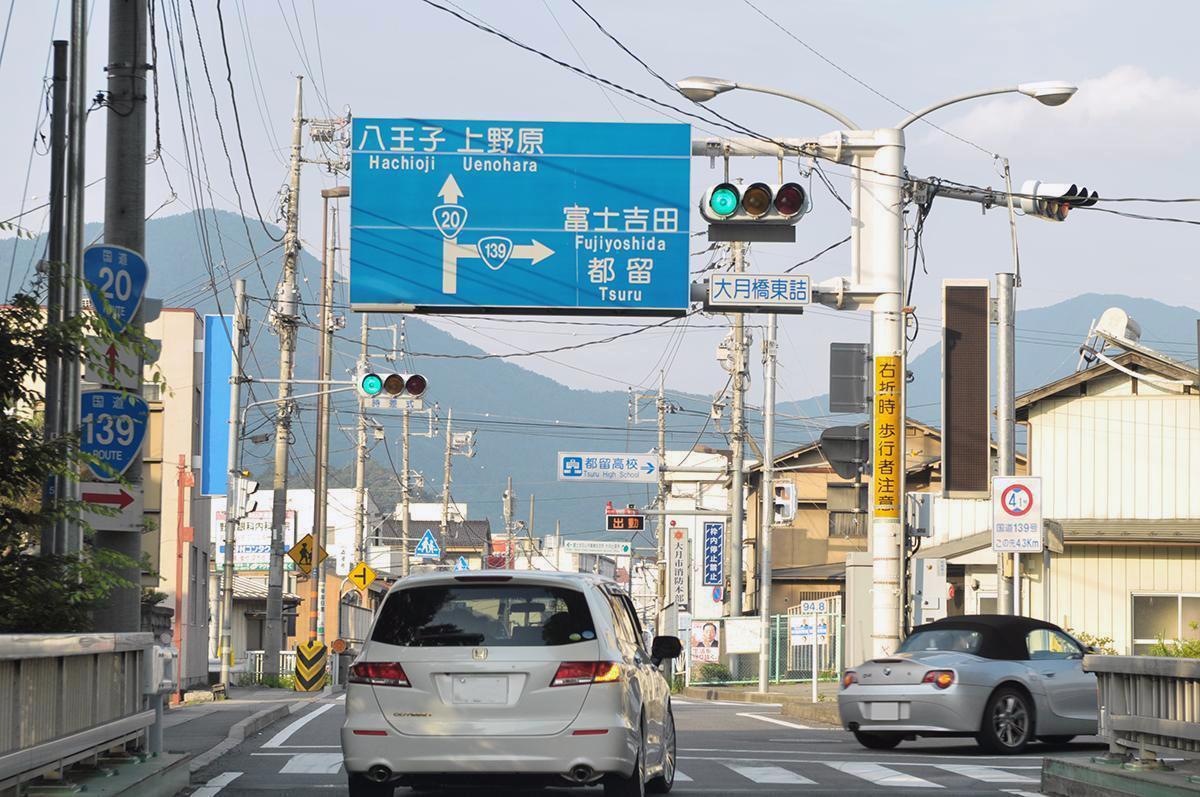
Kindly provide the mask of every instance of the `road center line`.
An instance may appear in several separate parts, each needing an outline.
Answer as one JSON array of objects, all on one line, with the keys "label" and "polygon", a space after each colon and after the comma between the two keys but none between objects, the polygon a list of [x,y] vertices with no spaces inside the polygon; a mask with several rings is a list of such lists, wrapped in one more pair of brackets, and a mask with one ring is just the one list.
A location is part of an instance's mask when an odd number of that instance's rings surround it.
[{"label": "road center line", "polygon": [[192,797],[214,797],[227,785],[235,780],[243,774],[242,772],[224,772],[211,779],[202,787],[193,792]]},{"label": "road center line", "polygon": [[809,726],[789,722],[771,717],[745,712],[739,712],[736,716],[750,718],[790,728],[804,730],[812,730]]},{"label": "road center line", "polygon": [[278,748],[298,730],[321,714],[333,708],[335,704],[329,703],[320,707],[306,715],[292,722],[261,747],[265,748]]}]

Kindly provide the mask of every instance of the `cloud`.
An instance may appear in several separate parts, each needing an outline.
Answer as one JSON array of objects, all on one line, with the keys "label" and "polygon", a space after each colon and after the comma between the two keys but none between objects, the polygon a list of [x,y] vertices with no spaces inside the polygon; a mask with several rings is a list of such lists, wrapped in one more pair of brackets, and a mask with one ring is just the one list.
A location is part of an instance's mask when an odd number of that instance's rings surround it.
[{"label": "cloud", "polygon": [[[944,123],[945,128],[1004,154],[1034,144],[1053,147],[1062,152],[1101,151],[1114,153],[1135,148],[1130,154],[1139,157],[1178,150],[1178,145],[1189,140],[1200,125],[1200,87],[1168,76],[1155,76],[1139,66],[1123,65],[1102,76],[1082,81],[1076,95],[1062,107],[1049,108],[1017,95],[972,103],[969,111]],[[941,134],[927,128],[929,140]]]}]

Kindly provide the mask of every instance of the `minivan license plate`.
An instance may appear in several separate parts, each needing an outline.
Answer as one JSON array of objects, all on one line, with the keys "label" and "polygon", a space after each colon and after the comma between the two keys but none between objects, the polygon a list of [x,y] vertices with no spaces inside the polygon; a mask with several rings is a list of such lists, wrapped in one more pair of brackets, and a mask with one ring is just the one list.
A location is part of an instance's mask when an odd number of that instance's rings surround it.
[{"label": "minivan license plate", "polygon": [[490,677],[455,675],[452,678],[452,699],[454,704],[479,705],[502,705],[507,703],[508,678],[504,677]]}]

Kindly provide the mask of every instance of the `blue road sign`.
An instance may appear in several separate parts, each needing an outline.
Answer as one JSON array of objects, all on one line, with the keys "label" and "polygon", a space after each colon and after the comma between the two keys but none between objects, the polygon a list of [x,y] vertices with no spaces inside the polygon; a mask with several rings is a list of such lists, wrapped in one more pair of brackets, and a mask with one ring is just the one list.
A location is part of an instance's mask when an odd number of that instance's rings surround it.
[{"label": "blue road sign", "polygon": [[454,569],[456,571],[464,571],[469,570],[469,564],[465,557],[460,555],[457,560]]},{"label": "blue road sign", "polygon": [[83,253],[83,272],[95,310],[104,320],[113,333],[120,334],[132,320],[144,297],[148,276],[147,264],[142,256],[132,250],[117,246],[102,244],[88,247]]},{"label": "blue road sign", "polygon": [[680,315],[687,311],[690,201],[690,126],[682,124],[631,124],[358,118],[353,123],[351,214],[351,302],[357,310],[556,313],[621,313],[647,315]]},{"label": "blue road sign", "polygon": [[111,481],[122,475],[139,454],[146,434],[149,412],[148,404],[138,396],[118,390],[96,390],[81,392],[81,430],[80,447],[82,452],[96,458],[100,463],[89,463],[89,468],[99,480]]},{"label": "blue road sign", "polygon": [[431,529],[426,529],[414,550],[416,557],[435,559],[440,559],[442,554],[441,549]]},{"label": "blue road sign", "polygon": [[562,481],[588,481],[651,482],[657,481],[657,454],[651,453],[642,454],[623,452],[558,452],[557,480]]},{"label": "blue road sign", "polygon": [[[724,586],[724,548],[725,524],[722,520],[703,523],[703,586]],[[714,590],[714,601],[716,594]]]}]

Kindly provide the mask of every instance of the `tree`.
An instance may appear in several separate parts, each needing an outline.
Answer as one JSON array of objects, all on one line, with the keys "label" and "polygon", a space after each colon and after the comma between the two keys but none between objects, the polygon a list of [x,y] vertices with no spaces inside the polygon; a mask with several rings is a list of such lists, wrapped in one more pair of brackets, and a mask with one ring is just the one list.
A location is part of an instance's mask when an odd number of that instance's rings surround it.
[{"label": "tree", "polygon": [[[43,388],[48,358],[82,356],[85,361],[100,358],[83,345],[88,335],[123,348],[132,346],[146,353],[147,339],[130,335],[114,336],[94,313],[88,312],[60,323],[49,323],[35,297],[18,293],[10,305],[0,308],[0,632],[46,633],[88,631],[91,627],[91,612],[116,589],[138,587],[119,574],[142,565],[124,556],[92,547],[91,531],[85,527],[84,549],[77,554],[43,555],[40,549],[41,530],[59,518],[78,515],[85,505],[77,501],[42,502],[45,486],[53,476],[77,475],[90,458],[78,448],[76,434],[46,440],[43,433]],[[103,513],[104,509],[93,505],[86,508]]]}]

